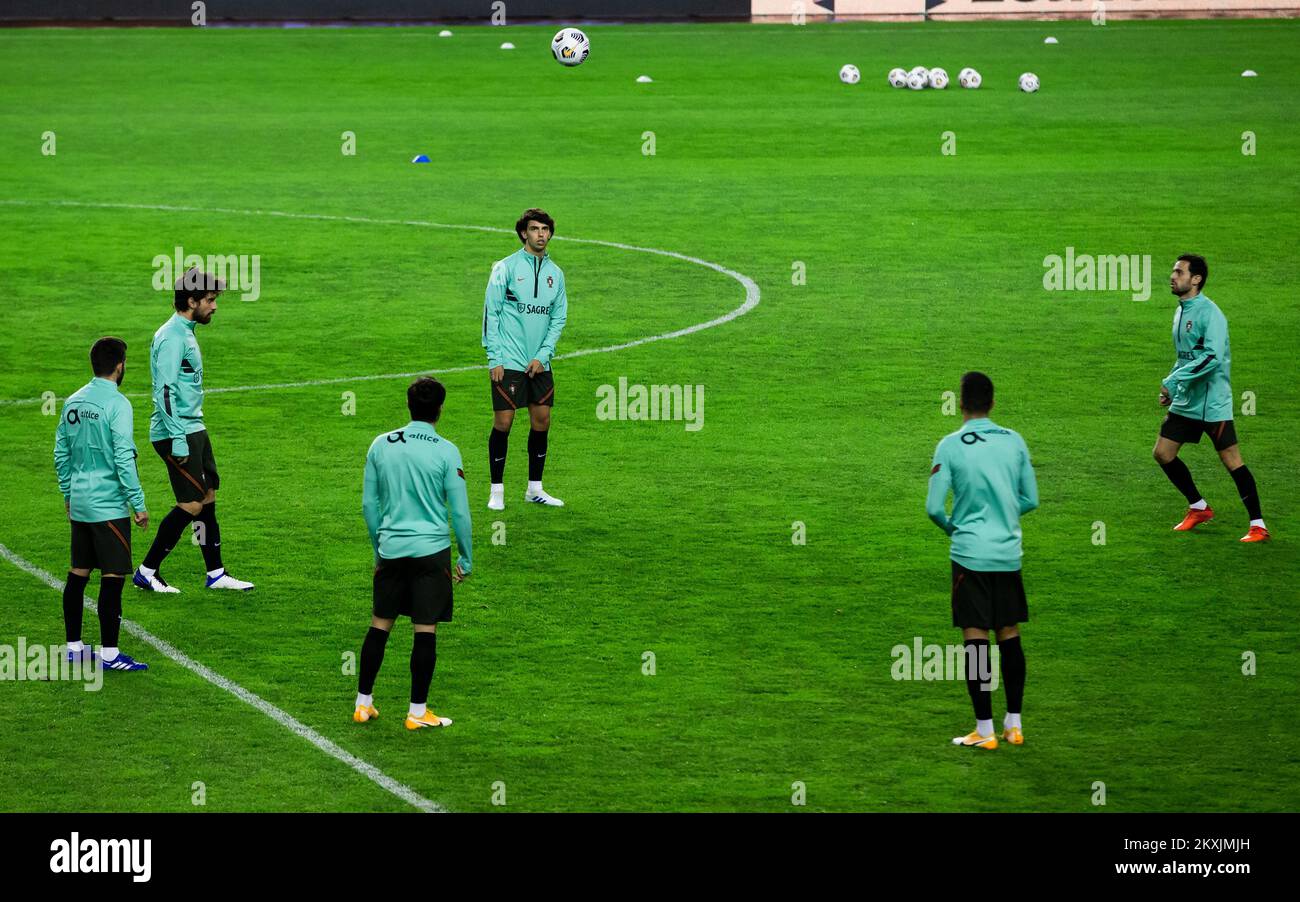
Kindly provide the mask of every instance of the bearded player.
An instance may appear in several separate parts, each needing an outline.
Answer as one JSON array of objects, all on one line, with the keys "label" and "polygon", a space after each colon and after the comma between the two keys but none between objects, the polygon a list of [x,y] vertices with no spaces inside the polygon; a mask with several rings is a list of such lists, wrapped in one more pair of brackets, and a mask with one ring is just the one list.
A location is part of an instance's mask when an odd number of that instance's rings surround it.
[{"label": "bearded player", "polygon": [[143,590],[164,593],[178,593],[157,572],[186,529],[194,523],[207,573],[207,589],[249,591],[255,587],[228,574],[222,562],[221,535],[216,515],[216,494],[219,477],[203,415],[203,362],[195,332],[198,326],[209,324],[218,308],[217,297],[225,288],[223,280],[191,268],[176,283],[173,301],[175,313],[154,333],[150,357],[152,380],[153,412],[150,424],[150,441],[165,465],[177,505],[163,518],[151,547],[133,576],[133,584]]},{"label": "bearded player", "polygon": [[1199,443],[1203,434],[1208,435],[1235,484],[1250,519],[1248,533],[1239,540],[1248,543],[1267,541],[1270,537],[1263,520],[1255,479],[1242,460],[1233,421],[1233,398],[1230,382],[1231,356],[1227,320],[1217,305],[1202,293],[1209,272],[1205,258],[1192,253],[1178,257],[1170,277],[1171,293],[1178,298],[1178,308],[1174,314],[1173,337],[1177,358],[1173,369],[1161,384],[1160,405],[1170,408],[1161,426],[1153,456],[1172,483],[1186,498],[1190,508],[1174,530],[1188,531],[1214,518],[1214,513],[1193,482],[1189,468],[1178,456],[1183,443]]}]

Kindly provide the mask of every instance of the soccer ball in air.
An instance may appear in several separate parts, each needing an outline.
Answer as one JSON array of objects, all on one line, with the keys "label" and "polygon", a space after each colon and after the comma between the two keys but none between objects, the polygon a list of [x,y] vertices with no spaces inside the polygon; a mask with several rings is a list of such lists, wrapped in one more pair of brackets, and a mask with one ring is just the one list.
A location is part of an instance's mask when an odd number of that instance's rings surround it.
[{"label": "soccer ball in air", "polygon": [[980,87],[982,80],[980,73],[972,68],[964,68],[959,75],[959,83],[963,88],[976,89]]},{"label": "soccer ball in air", "polygon": [[949,83],[949,77],[945,69],[939,68],[934,68],[929,71],[929,78],[930,86],[936,89],[943,89],[947,87]]},{"label": "soccer ball in air", "polygon": [[1018,84],[1021,91],[1028,93],[1032,93],[1038,91],[1040,86],[1039,79],[1034,73],[1026,72],[1019,76]]},{"label": "soccer ball in air", "polygon": [[908,74],[907,81],[907,88],[914,90],[921,90],[925,88],[927,83],[927,76],[923,69],[922,71],[913,70]]},{"label": "soccer ball in air", "polygon": [[888,77],[889,84],[895,88],[903,88],[907,86],[908,72],[901,68],[896,67],[889,72]]},{"label": "soccer ball in air", "polygon": [[839,79],[846,84],[857,84],[860,80],[860,71],[855,65],[849,64],[845,64],[839,72]]},{"label": "soccer ball in air", "polygon": [[551,44],[552,52],[556,60],[565,66],[572,67],[580,65],[587,58],[590,48],[588,38],[582,31],[575,28],[566,28],[556,33]]}]

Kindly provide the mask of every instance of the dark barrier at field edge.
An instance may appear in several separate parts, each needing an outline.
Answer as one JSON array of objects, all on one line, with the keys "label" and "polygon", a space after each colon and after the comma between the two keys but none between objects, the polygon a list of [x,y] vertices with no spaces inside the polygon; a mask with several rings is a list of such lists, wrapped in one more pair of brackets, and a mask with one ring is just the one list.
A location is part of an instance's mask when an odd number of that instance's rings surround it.
[{"label": "dark barrier at field edge", "polygon": [[[205,6],[208,24],[232,21],[407,21],[436,22],[474,20],[487,22],[494,11],[490,0],[274,0],[209,0]],[[598,19],[749,19],[751,0],[537,0],[508,0],[505,5],[508,22],[549,19],[577,22]],[[0,22],[148,22],[188,24],[192,16],[190,0],[0,0]]]},{"label": "dark barrier at field edge", "polygon": [[793,7],[798,4],[806,21],[915,20],[1057,19],[1106,17],[1110,19],[1163,18],[1288,17],[1300,14],[1300,0],[1106,0],[1100,3],[1096,0],[816,0],[751,0],[751,16],[754,21],[776,23],[791,21]]},{"label": "dark barrier at field edge", "polygon": [[[1096,14],[1096,0],[507,0],[505,10],[509,22],[548,20],[578,22],[597,20],[749,20],[765,22],[789,22],[798,11],[806,20],[1009,19],[1087,18]],[[208,0],[205,11],[208,24],[247,22],[488,22],[494,11],[490,0]],[[0,0],[0,24],[82,23],[87,24],[189,24],[193,14],[189,0]],[[1288,16],[1300,15],[1300,0],[1105,0],[1105,15],[1111,18],[1190,17],[1200,18]]]},{"label": "dark barrier at field edge", "polygon": [[[1191,17],[1198,18],[1287,16],[1300,12],[1300,0],[1104,0],[1105,15],[1110,18],[1136,18]],[[985,19],[1091,18],[1099,12],[1097,0],[923,0],[927,17],[934,20]]]}]

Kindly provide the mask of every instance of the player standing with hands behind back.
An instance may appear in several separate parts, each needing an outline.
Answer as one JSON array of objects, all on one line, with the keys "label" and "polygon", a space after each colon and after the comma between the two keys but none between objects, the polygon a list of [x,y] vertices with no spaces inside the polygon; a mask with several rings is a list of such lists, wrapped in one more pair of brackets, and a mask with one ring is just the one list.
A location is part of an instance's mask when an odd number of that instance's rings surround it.
[{"label": "player standing with hands behind back", "polygon": [[543,210],[532,208],[523,213],[514,226],[523,248],[493,265],[485,296],[482,342],[488,356],[495,424],[489,438],[490,490],[488,509],[504,510],[504,473],[510,429],[518,406],[527,403],[531,428],[528,441],[529,474],[525,502],[561,507],[563,502],[542,490],[542,477],[547,451],[550,412],[554,402],[554,379],[549,366],[568,315],[564,275],[546,251],[554,232],[554,220]]}]

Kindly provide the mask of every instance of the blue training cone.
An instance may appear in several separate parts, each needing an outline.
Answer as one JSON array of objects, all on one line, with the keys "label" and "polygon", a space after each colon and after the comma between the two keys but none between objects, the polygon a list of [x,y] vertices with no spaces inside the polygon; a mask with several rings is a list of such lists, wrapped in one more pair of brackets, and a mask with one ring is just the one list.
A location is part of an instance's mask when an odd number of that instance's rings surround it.
[{"label": "blue training cone", "polygon": [[414,163],[431,163],[430,158],[424,154],[420,154],[414,158],[411,162]]}]

